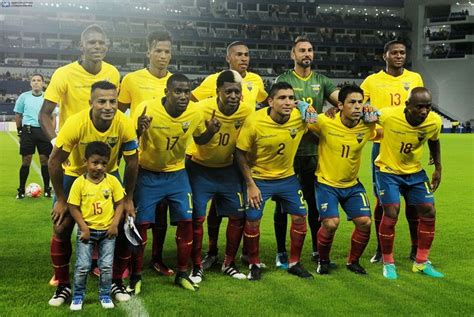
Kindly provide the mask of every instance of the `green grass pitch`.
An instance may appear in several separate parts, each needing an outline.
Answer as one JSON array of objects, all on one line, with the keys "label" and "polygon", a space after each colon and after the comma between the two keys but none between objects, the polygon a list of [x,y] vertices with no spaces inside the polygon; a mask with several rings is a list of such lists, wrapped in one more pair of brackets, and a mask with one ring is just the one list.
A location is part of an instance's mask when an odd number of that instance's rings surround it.
[{"label": "green grass pitch", "polygon": [[[272,222],[272,202],[267,203],[262,223],[261,244],[261,258],[268,266],[261,281],[255,282],[233,280],[222,275],[217,268],[207,273],[199,291],[194,293],[174,287],[173,278],[158,276],[147,267],[144,272],[143,293],[130,303],[117,305],[116,309],[109,311],[102,310],[98,301],[97,279],[90,277],[83,311],[73,315],[94,316],[184,315],[213,316],[263,316],[282,315],[301,316],[318,315],[431,316],[474,315],[474,266],[473,255],[474,245],[473,232],[474,135],[442,135],[443,176],[441,185],[435,196],[438,216],[436,236],[430,258],[436,267],[447,276],[443,279],[432,279],[411,273],[411,263],[407,258],[410,244],[407,224],[402,212],[397,228],[395,251],[400,279],[393,281],[383,279],[381,264],[369,264],[369,259],[375,248],[375,233],[360,263],[370,272],[367,276],[358,276],[346,270],[345,265],[353,224],[343,221],[335,238],[331,258],[339,267],[328,276],[316,276],[314,264],[310,262],[310,237],[308,233],[302,256],[303,263],[315,276],[314,280],[302,280],[274,268],[275,244]],[[1,173],[0,192],[0,316],[63,316],[70,313],[68,306],[56,308],[48,306],[47,302],[55,290],[48,285],[52,272],[49,254],[49,245],[52,231],[50,217],[51,201],[46,198],[15,200],[20,159],[14,133],[0,133],[0,169]],[[369,153],[371,145],[365,149],[360,177],[371,198]],[[169,227],[164,256],[167,263],[174,265],[175,261],[174,227]],[[31,169],[28,182],[42,183],[37,172]],[[220,230],[220,256],[224,248],[224,231]],[[148,246],[145,257],[145,263],[149,263],[150,253]],[[431,166],[426,168],[429,176],[432,170]],[[429,161],[425,152],[424,162]],[[206,235],[203,245],[207,245]]]}]

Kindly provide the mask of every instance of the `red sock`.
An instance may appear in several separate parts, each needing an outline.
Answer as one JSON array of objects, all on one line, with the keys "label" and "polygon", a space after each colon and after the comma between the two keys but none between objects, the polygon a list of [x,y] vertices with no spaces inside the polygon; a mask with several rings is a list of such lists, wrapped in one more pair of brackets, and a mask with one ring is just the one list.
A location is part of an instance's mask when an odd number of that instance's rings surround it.
[{"label": "red sock", "polygon": [[409,226],[410,235],[413,248],[418,246],[418,227],[419,223],[418,214],[416,208],[416,206],[412,205],[407,205],[406,208],[406,218],[408,222]]},{"label": "red sock", "polygon": [[219,230],[222,219],[222,217],[218,216],[216,211],[215,200],[213,199],[211,203],[207,219],[208,233],[209,240],[208,253],[212,255],[217,255],[218,251],[218,240]]},{"label": "red sock", "polygon": [[393,249],[394,242],[395,236],[395,226],[397,222],[397,219],[390,218],[384,215],[381,222],[379,230],[379,239],[381,244],[381,248],[383,260],[384,263],[390,264],[394,264]]},{"label": "red sock", "polygon": [[307,231],[307,225],[306,219],[301,223],[296,223],[292,220],[290,231],[290,237],[291,241],[290,246],[290,254],[289,263],[296,263],[300,261],[302,249]]},{"label": "red sock", "polygon": [[72,251],[71,240],[62,240],[54,235],[51,241],[51,247],[50,252],[55,274],[55,278],[58,280],[59,284],[70,284],[69,268],[69,264],[71,256]]},{"label": "red sock", "polygon": [[374,221],[376,234],[377,242],[377,250],[380,251],[381,251],[380,241],[379,236],[379,230],[382,217],[383,213],[383,209],[380,201],[377,197],[376,202],[376,203],[374,211]]},{"label": "red sock", "polygon": [[435,218],[419,217],[418,236],[419,243],[416,256],[416,263],[423,263],[427,261],[432,243],[434,239],[435,229]]},{"label": "red sock", "polygon": [[226,250],[225,254],[224,265],[226,266],[233,262],[234,262],[240,243],[243,234],[244,226],[245,221],[244,218],[237,218],[229,217],[226,234]]},{"label": "red sock", "polygon": [[358,261],[360,257],[364,251],[367,245],[370,238],[370,230],[369,232],[365,232],[360,230],[356,227],[353,232],[351,239],[351,248],[350,253],[348,259],[348,263],[351,263],[355,261]]},{"label": "red sock", "polygon": [[192,250],[193,242],[193,228],[192,221],[179,221],[177,227],[176,235],[177,251],[178,264],[177,267],[178,271],[184,272],[187,271],[188,266],[188,262],[190,259]]},{"label": "red sock", "polygon": [[321,226],[321,227],[318,231],[318,248],[319,256],[321,261],[328,261],[330,260],[329,256],[335,232],[332,233],[328,231],[323,227],[325,226]]},{"label": "red sock", "polygon": [[128,241],[123,230],[123,222],[119,226],[119,232],[116,241],[115,249],[114,253],[113,272],[112,276],[114,280],[122,280],[123,273],[128,266],[130,262],[131,256],[131,252],[128,246]]},{"label": "red sock", "polygon": [[249,264],[260,264],[259,253],[259,247],[260,231],[259,226],[254,226],[256,227],[251,226],[247,221],[244,227],[244,245],[246,246],[246,250],[249,257]]},{"label": "red sock", "polygon": [[193,241],[191,257],[192,259],[193,265],[200,267],[201,267],[202,263],[202,258],[201,253],[202,249],[203,231],[203,223],[205,219],[205,217],[198,217],[194,219],[193,220],[192,224],[193,228]]},{"label": "red sock", "polygon": [[131,259],[131,273],[137,275],[141,274],[143,267],[143,262],[144,252],[147,242],[147,230],[150,226],[150,224],[140,224],[142,225],[137,225],[137,229],[142,239],[142,243],[139,247],[139,248],[138,252],[132,254]]},{"label": "red sock", "polygon": [[167,229],[167,210],[168,206],[166,200],[157,206],[155,213],[155,223],[152,227],[153,240],[152,241],[152,258],[154,262],[162,262],[162,258],[163,246],[165,241]]}]

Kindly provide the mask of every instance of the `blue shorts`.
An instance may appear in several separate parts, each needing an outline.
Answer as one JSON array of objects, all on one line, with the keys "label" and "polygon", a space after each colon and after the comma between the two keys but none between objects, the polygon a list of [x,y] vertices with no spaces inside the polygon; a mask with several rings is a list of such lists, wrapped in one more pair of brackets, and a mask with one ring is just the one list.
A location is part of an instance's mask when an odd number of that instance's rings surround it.
[{"label": "blue shorts", "polygon": [[187,173],[185,169],[174,172],[154,172],[140,168],[138,175],[134,198],[137,211],[136,222],[138,224],[155,223],[155,211],[157,206],[162,200],[166,199],[169,205],[170,211],[170,221],[173,223],[180,221],[192,220],[192,193]]},{"label": "blue shorts", "polygon": [[371,161],[372,179],[373,191],[374,195],[378,198],[376,182],[376,170],[375,161],[380,151],[380,143],[373,142],[371,154]]},{"label": "blue shorts", "polygon": [[339,218],[338,205],[340,204],[347,216],[347,220],[351,220],[355,218],[366,216],[367,217],[371,217],[371,211],[368,198],[365,189],[361,183],[360,183],[348,188],[337,188],[320,183],[315,182],[315,186],[316,200],[319,213],[319,219],[330,218]]},{"label": "blue shorts", "polygon": [[262,198],[261,208],[257,209],[250,207],[249,208],[246,213],[246,218],[251,221],[260,220],[262,216],[266,200],[274,196],[280,201],[283,212],[294,215],[306,216],[307,212],[300,184],[295,174],[289,177],[277,180],[267,180],[255,179],[255,183],[261,192]]},{"label": "blue shorts", "polygon": [[382,172],[380,170],[376,170],[376,175],[378,194],[383,205],[400,205],[400,194],[402,194],[405,198],[407,205],[413,205],[434,204],[434,196],[430,189],[429,179],[424,170],[413,174],[403,175],[399,175]]},{"label": "blue shorts", "polygon": [[231,216],[241,218],[245,216],[245,209],[246,195],[244,195],[245,190],[240,173],[236,165],[220,168],[212,168],[203,166],[189,159],[186,162],[186,169],[188,173],[193,195],[193,217],[206,217],[206,212],[207,204],[212,197],[215,197],[216,208],[218,216]]}]

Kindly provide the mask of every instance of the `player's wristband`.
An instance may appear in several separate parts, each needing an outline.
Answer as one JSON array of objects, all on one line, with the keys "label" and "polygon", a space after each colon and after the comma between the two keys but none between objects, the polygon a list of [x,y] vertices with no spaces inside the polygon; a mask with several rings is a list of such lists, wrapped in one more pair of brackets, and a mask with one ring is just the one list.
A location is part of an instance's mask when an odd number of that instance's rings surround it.
[{"label": "player's wristband", "polygon": [[54,138],[50,140],[50,142],[54,147],[55,145],[55,143],[57,138],[55,136]]}]

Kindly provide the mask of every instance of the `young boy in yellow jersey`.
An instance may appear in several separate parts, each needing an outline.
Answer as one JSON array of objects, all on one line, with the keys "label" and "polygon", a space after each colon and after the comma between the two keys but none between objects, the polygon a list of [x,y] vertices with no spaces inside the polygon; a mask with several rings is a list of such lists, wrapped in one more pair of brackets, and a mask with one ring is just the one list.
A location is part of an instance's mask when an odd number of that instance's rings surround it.
[{"label": "young boy in yellow jersey", "polygon": [[[404,68],[406,61],[406,45],[398,39],[385,43],[383,57],[386,63],[386,67],[377,73],[369,76],[362,82],[361,87],[364,91],[364,101],[369,101],[371,105],[378,109],[389,107],[404,106],[410,92],[415,87],[424,87],[420,74],[408,70]],[[406,216],[409,226],[412,243],[410,258],[414,261],[416,255],[417,243],[417,233],[418,219],[415,207],[407,204],[406,207]],[[377,141],[373,143],[372,152],[372,177],[374,189],[374,193],[376,193],[375,168],[374,162],[380,150],[380,143]],[[383,210],[380,202],[380,198],[376,194],[377,200],[374,212],[374,219],[377,235],[379,228]],[[376,253],[371,259],[371,263],[377,263],[381,261],[381,256],[380,241],[377,239],[378,245]]]},{"label": "young boy in yellow jersey", "polygon": [[243,181],[239,171],[233,159],[238,135],[246,118],[255,111],[255,105],[241,102],[242,86],[242,78],[239,73],[233,70],[227,70],[220,73],[217,79],[217,98],[208,98],[196,104],[197,108],[202,112],[204,119],[213,116],[221,123],[219,131],[207,144],[194,146],[191,152],[191,158],[187,160],[186,167],[193,193],[193,249],[192,253],[193,269],[190,279],[197,283],[201,282],[203,276],[202,261],[201,257],[203,233],[203,223],[205,219],[208,201],[213,197],[219,217],[225,216],[229,217],[226,234],[227,240],[224,262],[221,269],[223,273],[237,279],[245,279],[246,275],[240,273],[234,261],[241,241],[244,223],[245,207]]},{"label": "young boy in yellow jersey", "polygon": [[220,122],[212,116],[204,120],[195,104],[189,103],[190,93],[190,81],[184,74],[174,74],[168,79],[164,99],[158,100],[146,101],[139,105],[135,113],[137,125],[137,129],[140,140],[140,156],[139,161],[140,167],[135,194],[137,210],[137,216],[136,221],[143,243],[137,256],[137,266],[132,268],[131,284],[134,284],[134,291],[137,292],[141,286],[141,274],[144,248],[147,240],[147,229],[156,222],[155,215],[156,206],[166,198],[170,208],[170,216],[171,222],[177,224],[176,238],[178,258],[178,262],[175,283],[184,288],[193,291],[198,290],[198,285],[190,280],[187,271],[192,249],[193,234],[192,221],[192,193],[185,167],[185,150],[193,140],[197,144],[204,144],[210,141],[213,136],[219,130]]},{"label": "young boy in yellow jersey", "polygon": [[[388,107],[380,110],[379,124],[384,128],[384,135],[381,141],[380,153],[375,160],[377,189],[383,208],[383,215],[379,230],[379,238],[381,246],[383,261],[383,276],[389,279],[397,279],[397,275],[393,253],[393,247],[395,235],[395,227],[400,209],[400,194],[404,194],[407,204],[415,207],[419,219],[418,228],[418,245],[415,259],[412,270],[432,277],[443,277],[444,275],[433,268],[428,258],[435,232],[435,217],[436,213],[433,193],[439,186],[441,179],[441,161],[439,135],[441,131],[442,119],[436,114],[431,112],[432,102],[431,94],[425,87],[415,87],[411,92],[406,103],[406,107]],[[423,146],[427,141],[434,162],[435,169],[432,175],[431,183],[422,167],[421,160]]]},{"label": "young boy in yellow jersey", "polygon": [[[145,68],[125,75],[121,84],[120,91],[118,98],[119,105],[119,109],[125,113],[130,108],[130,116],[134,117],[135,110],[140,103],[146,100],[161,99],[164,95],[164,91],[167,81],[172,74],[167,70],[172,56],[172,41],[170,33],[164,29],[149,34],[147,38],[147,45],[148,49],[146,54],[149,60],[149,65]],[[167,266],[163,261],[162,256],[163,247],[166,236],[167,226],[167,208],[166,201],[157,207],[156,216],[161,220],[156,222],[152,229],[153,234],[152,253],[152,266],[157,273],[167,276],[173,275],[174,271]],[[134,254],[132,254],[131,265],[136,265]]]},{"label": "young boy in yellow jersey", "polygon": [[74,180],[68,199],[69,212],[78,225],[76,251],[76,263],[74,277],[73,297],[70,310],[81,310],[84,301],[87,277],[91,267],[93,247],[98,243],[99,253],[98,264],[100,271],[100,282],[99,299],[103,308],[115,308],[110,296],[112,280],[112,271],[115,243],[115,238],[118,234],[118,228],[123,210],[124,190],[119,180],[114,176],[106,172],[111,150],[105,142],[95,141],[87,144],[85,151],[85,161],[87,172]]},{"label": "young boy in yellow jersey", "polygon": [[[75,222],[68,211],[67,200],[73,181],[86,172],[86,166],[83,159],[87,144],[94,141],[101,141],[107,143],[111,148],[111,156],[107,166],[107,171],[118,178],[118,157],[121,152],[125,161],[124,186],[127,194],[124,200],[124,210],[131,209],[134,213],[133,195],[138,169],[137,138],[133,123],[122,113],[117,111],[117,86],[107,81],[100,81],[93,84],[91,88],[90,110],[85,110],[70,117],[59,133],[48,163],[52,183],[56,196],[52,212],[53,228],[54,232],[51,244],[51,254],[55,275],[59,282],[58,288],[49,302],[51,306],[59,306],[69,299],[70,295],[69,264],[72,250],[71,245],[71,235]],[[118,301],[125,301],[130,299],[123,286],[121,278],[128,262],[129,254],[125,243],[121,244],[120,240],[126,240],[121,229],[117,241],[116,256],[114,263],[112,293]]]},{"label": "young boy in yellow jersey", "polygon": [[292,222],[290,234],[291,238],[291,247],[288,272],[303,278],[312,278],[311,274],[301,265],[300,258],[306,232],[306,209],[301,188],[293,167],[294,157],[301,140],[307,129],[306,123],[301,118],[301,113],[295,109],[295,96],[291,85],[285,82],[273,84],[268,99],[269,107],[258,110],[245,121],[237,141],[236,157],[247,186],[248,202],[250,206],[246,213],[246,220],[244,228],[244,244],[248,253],[250,268],[248,279],[253,280],[261,280],[261,271],[259,255],[260,221],[266,200],[273,196],[280,199],[283,210],[291,215]]},{"label": "young boy in yellow jersey", "polygon": [[367,274],[365,270],[359,263],[359,259],[368,243],[370,236],[371,215],[369,203],[364,186],[358,181],[358,173],[360,166],[362,150],[368,140],[372,139],[376,136],[375,123],[365,124],[362,119],[363,104],[363,90],[357,86],[349,85],[341,88],[338,96],[339,100],[338,105],[340,110],[334,119],[320,114],[317,123],[309,126],[310,131],[315,132],[319,137],[318,154],[319,158],[316,173],[315,190],[317,205],[322,226],[318,231],[317,245],[319,254],[319,261],[317,269],[318,274],[329,274],[330,268],[330,259],[329,255],[334,237],[340,221],[338,209],[339,203],[347,215],[348,220],[352,220],[355,225],[351,240],[351,247],[347,262],[347,268],[358,274]]}]

